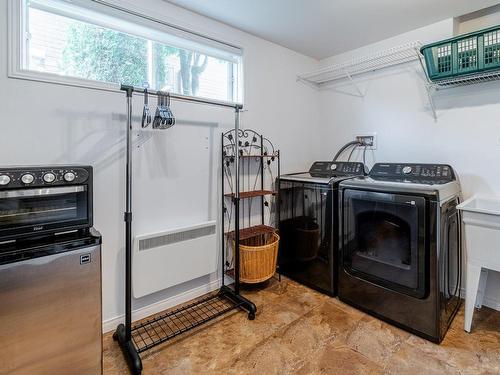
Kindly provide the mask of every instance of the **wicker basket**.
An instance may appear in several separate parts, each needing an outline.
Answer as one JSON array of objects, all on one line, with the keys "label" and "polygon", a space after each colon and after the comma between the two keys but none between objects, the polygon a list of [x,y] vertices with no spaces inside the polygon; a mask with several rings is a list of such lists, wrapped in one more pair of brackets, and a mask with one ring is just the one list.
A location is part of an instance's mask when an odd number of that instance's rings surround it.
[{"label": "wicker basket", "polygon": [[[240,281],[244,283],[254,284],[263,282],[271,278],[274,274],[276,270],[277,257],[280,237],[277,233],[271,233],[273,234],[261,235],[240,241]],[[235,247],[233,240],[233,248]]]}]

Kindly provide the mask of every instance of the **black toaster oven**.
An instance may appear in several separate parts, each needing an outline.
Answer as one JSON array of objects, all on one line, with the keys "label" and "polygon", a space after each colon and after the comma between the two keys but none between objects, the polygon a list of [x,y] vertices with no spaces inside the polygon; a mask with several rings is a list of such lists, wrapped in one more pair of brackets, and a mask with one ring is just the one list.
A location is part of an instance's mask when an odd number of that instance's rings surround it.
[{"label": "black toaster oven", "polygon": [[29,167],[16,167],[0,168],[0,242],[9,240],[20,239],[32,236],[46,235],[75,230],[89,229],[93,224],[92,179],[92,166],[31,166]]}]

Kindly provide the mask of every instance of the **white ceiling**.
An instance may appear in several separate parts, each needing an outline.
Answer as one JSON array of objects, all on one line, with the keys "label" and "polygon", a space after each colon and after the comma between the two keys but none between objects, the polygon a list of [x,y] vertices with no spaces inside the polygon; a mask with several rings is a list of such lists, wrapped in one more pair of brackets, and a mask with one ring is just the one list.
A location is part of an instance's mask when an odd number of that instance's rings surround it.
[{"label": "white ceiling", "polygon": [[449,18],[458,16],[497,4],[499,0],[167,0],[169,2],[224,23],[309,56],[320,59],[353,49]]}]

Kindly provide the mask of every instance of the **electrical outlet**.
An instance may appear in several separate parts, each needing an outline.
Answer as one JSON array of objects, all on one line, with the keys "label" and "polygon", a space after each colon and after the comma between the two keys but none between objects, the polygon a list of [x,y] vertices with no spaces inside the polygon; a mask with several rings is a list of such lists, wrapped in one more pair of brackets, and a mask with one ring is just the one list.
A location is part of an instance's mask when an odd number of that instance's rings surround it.
[{"label": "electrical outlet", "polygon": [[356,141],[360,142],[363,146],[373,146],[374,142],[373,136],[356,136]]},{"label": "electrical outlet", "polygon": [[375,150],[377,145],[376,142],[376,133],[367,133],[363,134],[358,134],[354,135],[354,140],[359,142],[363,144],[363,146],[367,146],[367,149],[374,150]]}]

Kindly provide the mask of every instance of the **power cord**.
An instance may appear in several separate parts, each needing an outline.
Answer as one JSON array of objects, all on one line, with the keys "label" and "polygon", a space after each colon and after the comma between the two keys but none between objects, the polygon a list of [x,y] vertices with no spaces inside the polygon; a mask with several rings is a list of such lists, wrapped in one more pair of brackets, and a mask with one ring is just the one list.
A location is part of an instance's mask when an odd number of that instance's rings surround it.
[{"label": "power cord", "polygon": [[360,145],[356,145],[352,148],[347,161],[350,162],[350,161],[355,150],[359,147],[360,147]]}]

